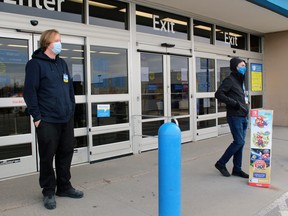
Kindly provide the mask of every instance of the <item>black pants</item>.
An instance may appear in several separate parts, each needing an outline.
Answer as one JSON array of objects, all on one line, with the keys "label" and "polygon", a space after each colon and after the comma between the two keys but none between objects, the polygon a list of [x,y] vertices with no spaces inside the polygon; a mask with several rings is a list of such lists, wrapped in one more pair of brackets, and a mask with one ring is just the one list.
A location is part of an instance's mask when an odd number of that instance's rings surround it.
[{"label": "black pants", "polygon": [[[41,121],[38,127],[36,130],[38,138],[38,142],[40,159],[40,175],[39,182],[44,196],[51,194],[55,194],[56,186],[58,191],[64,191],[72,187],[70,181],[71,176],[70,169],[74,148],[74,126],[73,117],[69,122],[65,123],[49,123]],[[56,177],[53,168],[53,161],[55,155],[55,161]]]}]

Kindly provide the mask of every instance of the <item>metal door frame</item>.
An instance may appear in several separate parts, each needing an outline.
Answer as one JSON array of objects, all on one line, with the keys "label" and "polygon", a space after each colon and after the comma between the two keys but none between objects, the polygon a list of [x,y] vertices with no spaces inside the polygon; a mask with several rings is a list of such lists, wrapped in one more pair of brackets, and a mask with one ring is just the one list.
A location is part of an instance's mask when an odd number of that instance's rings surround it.
[{"label": "metal door frame", "polygon": [[160,116],[152,119],[142,119],[142,108],[137,109],[140,111],[134,117],[134,127],[136,132],[134,133],[135,137],[135,141],[139,152],[150,150],[158,148],[158,143],[157,136],[145,136],[145,134],[142,134],[142,123],[145,122],[160,120],[167,122],[174,118],[171,114],[171,85],[170,87],[171,79],[171,72],[170,68],[171,60],[171,56],[182,56],[188,58],[189,80],[188,79],[189,87],[189,114],[190,130],[188,131],[182,132],[182,142],[187,142],[193,140],[193,123],[192,125],[193,117],[193,105],[194,101],[192,96],[193,94],[192,85],[193,87],[192,76],[192,62],[193,58],[189,51],[185,50],[176,50],[170,49],[168,53],[166,48],[142,44],[136,53],[138,65],[139,82],[140,90],[135,91],[140,101],[141,101],[141,53],[161,54],[163,58],[163,83],[164,105],[164,116]]},{"label": "metal door frame", "polygon": [[[1,160],[0,173],[1,173],[0,178],[7,178],[20,175],[36,172],[37,170],[37,149],[36,142],[35,129],[34,124],[31,118],[30,119],[31,133],[27,134],[23,134],[12,136],[6,136],[0,137],[0,146],[11,146],[24,143],[31,143],[31,147],[32,155],[21,157],[12,158]],[[33,47],[33,37],[31,33],[23,33],[10,30],[4,30],[0,29],[2,38],[6,38],[26,40],[28,41],[28,49],[27,47],[28,54],[28,58],[31,56]],[[0,98],[0,108],[11,107],[25,107],[26,105],[24,101],[23,97],[8,97],[4,98]],[[22,72],[25,73],[25,71]]]}]

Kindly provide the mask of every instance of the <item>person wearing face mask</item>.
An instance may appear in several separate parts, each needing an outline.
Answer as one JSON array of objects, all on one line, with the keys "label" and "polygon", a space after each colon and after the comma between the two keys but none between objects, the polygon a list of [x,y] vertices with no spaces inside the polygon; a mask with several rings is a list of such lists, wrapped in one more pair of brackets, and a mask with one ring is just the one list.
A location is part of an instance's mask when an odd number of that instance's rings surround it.
[{"label": "person wearing face mask", "polygon": [[246,64],[244,60],[235,57],[230,60],[230,68],[231,72],[230,75],[225,78],[222,83],[217,90],[215,96],[218,100],[218,101],[226,104],[227,116],[227,120],[231,132],[233,137],[233,141],[228,147],[220,159],[216,162],[215,166],[220,172],[224,176],[229,178],[230,174],[226,167],[227,162],[233,157],[233,164],[232,175],[237,176],[244,178],[249,178],[249,175],[242,170],[242,155],[243,149],[245,142],[246,132],[248,125],[248,115],[249,111],[248,104],[248,98],[245,92],[245,87],[244,83],[246,70]]},{"label": "person wearing face mask", "polygon": [[[55,194],[62,197],[79,198],[83,198],[83,192],[73,188],[70,181],[71,177],[70,168],[74,150],[74,121],[75,99],[73,87],[73,82],[71,79],[66,62],[59,57],[62,48],[60,35],[58,31],[54,29],[50,29],[43,32],[40,39],[40,48],[33,53],[32,58],[26,65],[25,72],[25,79],[23,96],[27,106],[28,113],[32,116],[36,130],[38,142],[40,161],[40,173],[39,182],[42,190],[44,206],[48,209],[55,209],[56,205]],[[53,167],[53,161],[55,157],[55,173]]]}]

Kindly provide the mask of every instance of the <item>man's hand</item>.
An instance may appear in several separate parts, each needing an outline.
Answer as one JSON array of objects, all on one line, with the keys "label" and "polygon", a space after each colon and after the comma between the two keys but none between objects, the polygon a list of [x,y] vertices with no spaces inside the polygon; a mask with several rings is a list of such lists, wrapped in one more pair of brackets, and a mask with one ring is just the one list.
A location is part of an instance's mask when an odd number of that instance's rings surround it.
[{"label": "man's hand", "polygon": [[41,120],[37,120],[39,121],[34,122],[35,127],[38,128],[39,124],[40,124]]}]

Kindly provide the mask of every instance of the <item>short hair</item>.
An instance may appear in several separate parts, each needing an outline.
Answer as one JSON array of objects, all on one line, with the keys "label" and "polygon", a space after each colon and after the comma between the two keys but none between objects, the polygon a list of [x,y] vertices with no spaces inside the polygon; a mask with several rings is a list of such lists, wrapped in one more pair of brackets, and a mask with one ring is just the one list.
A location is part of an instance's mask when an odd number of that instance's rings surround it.
[{"label": "short hair", "polygon": [[40,47],[43,51],[47,51],[46,50],[50,44],[51,43],[51,39],[54,35],[59,34],[60,34],[59,31],[58,31],[55,29],[50,29],[45,31],[41,34],[40,41]]}]

